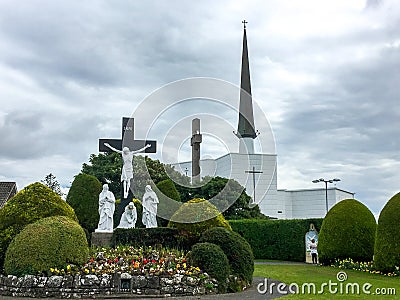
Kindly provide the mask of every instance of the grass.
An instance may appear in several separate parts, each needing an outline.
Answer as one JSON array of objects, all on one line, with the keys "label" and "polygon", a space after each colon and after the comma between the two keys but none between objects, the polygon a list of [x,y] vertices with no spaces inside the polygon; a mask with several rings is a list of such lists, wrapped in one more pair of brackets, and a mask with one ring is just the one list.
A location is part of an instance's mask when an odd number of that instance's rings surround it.
[{"label": "grass", "polygon": [[[343,293],[331,294],[328,287],[324,287],[324,294],[303,294],[289,295],[283,299],[334,299],[338,298],[343,299],[400,299],[400,277],[390,277],[351,270],[343,270],[331,267],[323,267],[312,265],[286,265],[282,264],[278,265],[260,264],[255,264],[254,276],[268,278],[276,279],[287,284],[296,283],[301,288],[302,283],[314,283],[318,291],[323,283],[334,282],[339,283],[336,276],[339,271],[344,271],[347,275],[347,280],[343,282]],[[357,283],[360,287],[360,295],[350,294],[345,292],[345,287],[347,283]],[[397,295],[376,295],[377,289],[383,289],[394,288]],[[367,283],[372,284],[369,290],[372,294],[362,294],[362,286]]]}]

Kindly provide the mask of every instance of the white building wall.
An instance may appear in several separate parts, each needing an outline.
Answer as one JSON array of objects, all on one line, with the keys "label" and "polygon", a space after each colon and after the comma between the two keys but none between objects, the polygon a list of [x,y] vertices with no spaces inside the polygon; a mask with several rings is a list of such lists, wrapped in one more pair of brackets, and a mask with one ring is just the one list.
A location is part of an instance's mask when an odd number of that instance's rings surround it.
[{"label": "white building wall", "polygon": [[[278,190],[278,196],[280,200],[286,203],[286,208],[288,212],[290,211],[290,205],[291,207],[291,212],[286,215],[287,220],[288,219],[322,218],[326,215],[326,205],[325,188],[319,189],[288,190]],[[354,194],[349,192],[338,189],[334,187],[335,188],[328,188],[328,210],[337,203],[344,199],[353,198]]]}]

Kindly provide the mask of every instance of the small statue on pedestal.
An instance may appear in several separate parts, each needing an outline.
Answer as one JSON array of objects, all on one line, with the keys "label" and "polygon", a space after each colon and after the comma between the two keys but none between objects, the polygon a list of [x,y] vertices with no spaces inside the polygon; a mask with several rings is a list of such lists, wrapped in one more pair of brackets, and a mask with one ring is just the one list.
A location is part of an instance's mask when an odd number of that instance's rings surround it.
[{"label": "small statue on pedestal", "polygon": [[104,184],[102,192],[99,195],[99,209],[98,209],[100,217],[98,225],[98,228],[94,231],[97,232],[113,232],[113,217],[115,209],[115,198],[113,194],[109,189],[108,184]]}]

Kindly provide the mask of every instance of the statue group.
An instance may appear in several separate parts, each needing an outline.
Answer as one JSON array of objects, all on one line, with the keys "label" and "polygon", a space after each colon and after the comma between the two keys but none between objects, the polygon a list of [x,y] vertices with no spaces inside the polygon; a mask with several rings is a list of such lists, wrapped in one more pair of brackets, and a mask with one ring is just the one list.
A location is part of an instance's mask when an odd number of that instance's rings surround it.
[{"label": "statue group", "polygon": [[[104,184],[102,192],[99,195],[99,220],[98,227],[94,232],[113,232],[113,217],[115,209],[115,198],[113,194],[109,189],[108,184]],[[153,228],[157,227],[157,209],[159,201],[157,195],[152,189],[150,185],[147,185],[145,189],[145,193],[142,200],[142,205],[143,209],[142,216],[142,223],[147,228]],[[137,217],[137,210],[134,203],[130,202],[125,208],[119,224],[116,228],[122,228],[127,229],[136,227]]]}]

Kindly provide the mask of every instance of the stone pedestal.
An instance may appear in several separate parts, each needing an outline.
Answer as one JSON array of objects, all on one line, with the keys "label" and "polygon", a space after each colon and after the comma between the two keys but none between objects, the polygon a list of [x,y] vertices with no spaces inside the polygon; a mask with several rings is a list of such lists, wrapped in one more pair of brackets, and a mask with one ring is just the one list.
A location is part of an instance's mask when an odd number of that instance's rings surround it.
[{"label": "stone pedestal", "polygon": [[112,241],[113,233],[107,232],[93,232],[91,236],[91,244],[94,246],[104,247],[108,247],[112,246]]}]

